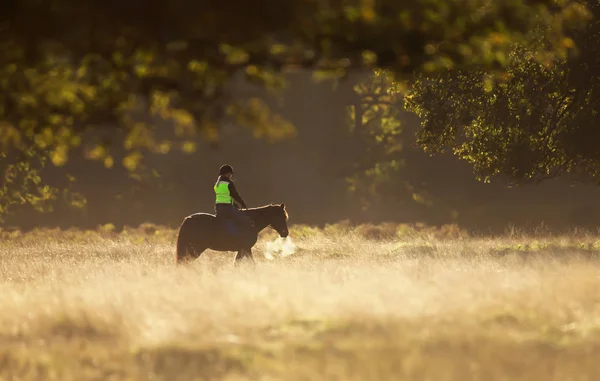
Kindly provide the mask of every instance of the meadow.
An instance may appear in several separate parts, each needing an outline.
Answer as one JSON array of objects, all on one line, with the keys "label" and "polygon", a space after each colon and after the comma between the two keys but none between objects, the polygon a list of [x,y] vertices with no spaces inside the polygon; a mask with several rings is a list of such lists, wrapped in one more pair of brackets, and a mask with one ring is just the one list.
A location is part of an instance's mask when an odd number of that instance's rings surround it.
[{"label": "meadow", "polygon": [[434,228],[393,224],[352,226],[342,223],[321,228],[294,226],[289,230],[296,247],[294,255],[266,258],[263,251],[276,236],[272,231],[262,235],[254,251],[256,267],[233,267],[234,253],[206,252],[189,267],[177,268],[174,264],[176,230],[148,224],[118,232],[109,224],[92,231],[66,230],[0,231],[0,380],[293,380],[599,380],[600,372],[600,239],[595,232],[574,231],[565,235],[510,231],[499,237],[472,236],[453,226]]}]

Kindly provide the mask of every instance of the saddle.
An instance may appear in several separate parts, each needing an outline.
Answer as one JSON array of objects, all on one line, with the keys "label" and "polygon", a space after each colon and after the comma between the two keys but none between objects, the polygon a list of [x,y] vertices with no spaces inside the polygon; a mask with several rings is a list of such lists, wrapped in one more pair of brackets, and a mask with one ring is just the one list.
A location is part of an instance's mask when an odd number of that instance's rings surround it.
[{"label": "saddle", "polygon": [[217,217],[215,216],[217,220],[219,225],[224,229],[229,236],[236,237],[236,238],[242,235],[243,231],[242,227],[234,220],[232,219],[221,217]]}]

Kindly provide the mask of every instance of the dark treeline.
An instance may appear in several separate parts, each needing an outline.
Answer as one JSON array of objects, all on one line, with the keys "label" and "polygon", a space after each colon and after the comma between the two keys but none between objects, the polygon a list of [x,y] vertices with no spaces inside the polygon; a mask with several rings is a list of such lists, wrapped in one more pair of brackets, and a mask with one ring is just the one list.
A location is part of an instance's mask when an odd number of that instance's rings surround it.
[{"label": "dark treeline", "polygon": [[[119,227],[147,222],[177,226],[184,216],[195,212],[212,210],[214,199],[212,187],[219,165],[225,162],[232,163],[237,173],[237,184],[248,204],[252,206],[285,201],[294,223],[325,224],[347,219],[357,223],[390,221],[433,224],[458,223],[465,227],[486,232],[501,232],[511,224],[523,228],[534,228],[544,223],[551,229],[572,229],[573,225],[595,227],[600,221],[597,204],[600,200],[600,189],[590,184],[573,186],[569,180],[561,178],[535,185],[511,187],[499,182],[487,184],[475,180],[470,166],[449,155],[430,157],[414,144],[419,119],[410,113],[403,114],[405,149],[398,155],[406,160],[402,176],[385,188],[389,195],[380,202],[374,201],[363,210],[363,204],[357,195],[350,193],[345,178],[353,172],[352,162],[356,159],[356,144],[344,118],[344,108],[357,100],[351,87],[364,77],[355,76],[341,83],[334,91],[330,84],[314,84],[309,73],[292,75],[290,88],[285,92],[282,113],[298,127],[298,137],[273,144],[254,139],[250,132],[241,133],[233,126],[223,126],[223,142],[219,149],[202,146],[193,154],[150,155],[147,160],[161,176],[141,183],[131,178],[128,170],[117,167],[106,169],[99,163],[82,160],[69,162],[68,169],[78,178],[72,187],[86,196],[88,202],[84,210],[58,203],[53,212],[39,213],[27,208],[6,218],[6,225],[29,229],[37,226],[60,227],[78,226],[93,228],[99,224],[112,223]],[[406,180],[419,185],[432,204],[425,205],[416,202],[403,185]]]},{"label": "dark treeline", "polygon": [[5,225],[24,227],[120,225],[147,222],[176,225],[189,213],[212,210],[212,187],[218,166],[226,162],[235,166],[240,190],[251,206],[285,201],[295,222],[321,224],[347,219],[357,222],[396,221],[400,222],[455,223],[480,230],[501,229],[510,223],[529,227],[543,222],[551,226],[594,225],[595,186],[571,185],[570,180],[596,181],[600,160],[595,143],[598,102],[598,30],[600,11],[597,1],[392,1],[216,1],[121,1],[25,0],[3,2],[0,7],[0,168],[4,174],[0,188],[0,217]]}]

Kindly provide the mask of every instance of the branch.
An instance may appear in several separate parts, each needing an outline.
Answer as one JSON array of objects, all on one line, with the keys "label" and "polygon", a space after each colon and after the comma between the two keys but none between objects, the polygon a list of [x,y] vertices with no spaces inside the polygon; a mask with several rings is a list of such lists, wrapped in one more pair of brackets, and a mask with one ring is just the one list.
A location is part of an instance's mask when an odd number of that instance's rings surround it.
[{"label": "branch", "polygon": [[[576,89],[566,94],[562,97],[555,109],[555,111],[550,123],[549,128],[546,135],[546,142],[548,142],[552,136],[556,133],[560,122],[569,110],[576,104],[581,92]],[[565,101],[570,97],[568,96],[573,96],[572,101],[561,111],[561,107]]]}]

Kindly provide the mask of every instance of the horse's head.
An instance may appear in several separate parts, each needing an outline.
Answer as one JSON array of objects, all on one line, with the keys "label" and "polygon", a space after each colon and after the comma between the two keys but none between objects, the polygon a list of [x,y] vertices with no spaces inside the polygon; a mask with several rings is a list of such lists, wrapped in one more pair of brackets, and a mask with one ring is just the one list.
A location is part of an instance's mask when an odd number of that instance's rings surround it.
[{"label": "horse's head", "polygon": [[277,231],[282,238],[286,238],[289,234],[287,223],[288,218],[288,214],[285,207],[284,203],[276,205],[272,205],[271,210],[272,211],[269,217],[269,224],[273,229]]}]

